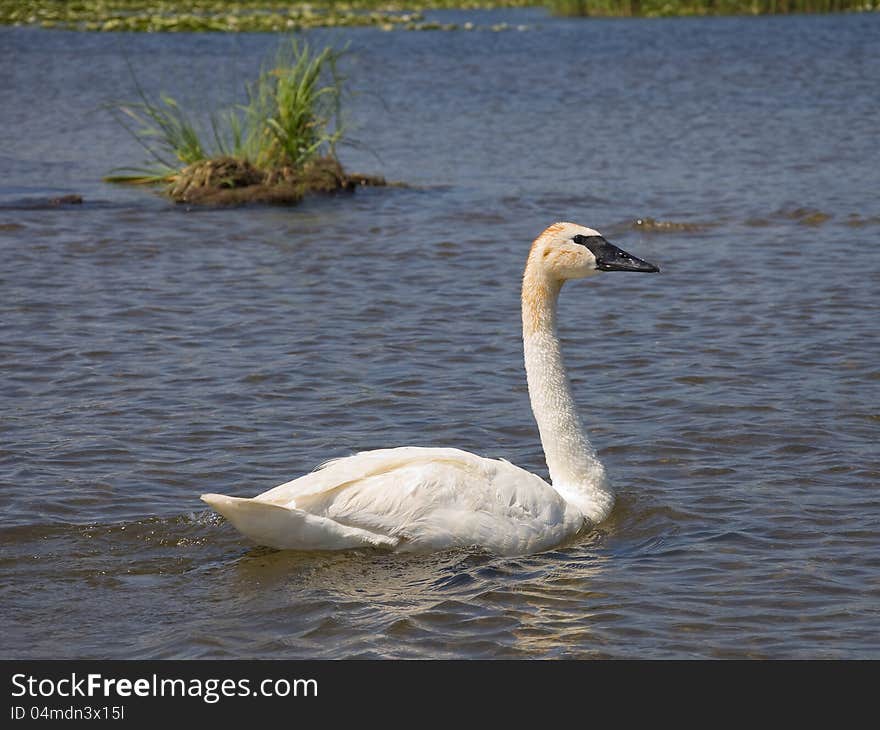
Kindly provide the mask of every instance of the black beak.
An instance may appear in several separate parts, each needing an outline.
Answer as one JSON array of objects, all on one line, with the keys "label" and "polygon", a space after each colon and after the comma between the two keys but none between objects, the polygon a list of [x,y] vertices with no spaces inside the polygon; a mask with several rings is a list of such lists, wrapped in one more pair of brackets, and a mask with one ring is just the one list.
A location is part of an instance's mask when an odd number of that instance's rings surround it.
[{"label": "black beak", "polygon": [[595,257],[597,269],[607,271],[626,271],[651,273],[660,271],[659,267],[638,258],[626,252],[610,243],[601,236],[582,236],[579,242],[588,247]]}]

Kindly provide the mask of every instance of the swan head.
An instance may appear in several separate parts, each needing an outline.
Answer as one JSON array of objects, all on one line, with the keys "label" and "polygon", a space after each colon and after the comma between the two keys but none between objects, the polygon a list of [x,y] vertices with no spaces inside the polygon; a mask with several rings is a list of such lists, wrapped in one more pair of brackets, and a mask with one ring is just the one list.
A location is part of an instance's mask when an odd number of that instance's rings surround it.
[{"label": "swan head", "polygon": [[548,227],[534,242],[530,256],[530,263],[537,266],[552,278],[562,282],[571,279],[585,278],[601,271],[659,272],[659,268],[626,252],[609,242],[597,231],[577,224],[566,222],[559,222]]}]

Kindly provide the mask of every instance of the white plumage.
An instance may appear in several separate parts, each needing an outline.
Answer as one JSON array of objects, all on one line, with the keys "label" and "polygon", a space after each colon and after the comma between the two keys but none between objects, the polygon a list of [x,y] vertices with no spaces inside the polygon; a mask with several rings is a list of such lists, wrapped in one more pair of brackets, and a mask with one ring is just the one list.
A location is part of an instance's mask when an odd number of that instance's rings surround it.
[{"label": "white plumage", "polygon": [[459,546],[482,545],[504,554],[526,553],[554,545],[580,529],[584,517],[539,477],[505,461],[484,458],[457,449],[404,447],[364,452],[330,462],[318,470],[249,500],[207,494],[202,498],[243,533],[261,544],[288,549],[335,549],[374,545],[406,550],[433,550]]},{"label": "white plumage", "polygon": [[613,495],[606,483],[604,470],[581,429],[561,359],[555,321],[557,296],[564,280],[587,277],[598,270],[657,271],[655,267],[618,250],[591,229],[569,223],[551,225],[533,243],[523,280],[522,312],[525,359],[531,401],[553,484],[506,461],[486,458],[456,449],[411,447],[374,450],[331,461],[315,471],[248,499],[207,493],[201,498],[253,541],[278,549],[331,550],[371,546],[406,551],[476,546],[505,555],[538,552],[558,544],[605,518],[613,505]]}]

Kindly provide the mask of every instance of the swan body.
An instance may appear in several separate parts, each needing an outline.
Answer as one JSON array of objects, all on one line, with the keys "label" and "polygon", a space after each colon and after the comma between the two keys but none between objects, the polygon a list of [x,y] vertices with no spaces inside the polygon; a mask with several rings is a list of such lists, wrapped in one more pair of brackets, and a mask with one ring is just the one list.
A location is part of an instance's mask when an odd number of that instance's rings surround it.
[{"label": "swan body", "polygon": [[549,549],[606,518],[615,502],[602,465],[582,430],[563,365],[556,329],[556,304],[563,282],[607,270],[654,272],[659,269],[616,248],[595,231],[572,223],[557,223],[547,228],[533,243],[523,277],[522,306],[524,352],[529,394],[551,478],[549,482],[506,461],[482,457],[454,448],[407,447],[373,450],[330,461],[317,470],[249,499],[208,493],[200,497],[242,533],[259,544],[281,549],[324,550],[376,547],[402,551],[421,551],[474,546],[502,555],[526,554]]},{"label": "swan body", "polygon": [[244,534],[267,546],[305,550],[374,546],[405,550],[432,550],[471,545],[486,546],[501,554],[531,553],[556,544],[583,527],[583,515],[544,480],[504,460],[490,459],[452,448],[402,447],[369,451],[332,461],[318,470],[248,500],[209,494],[202,498]]}]

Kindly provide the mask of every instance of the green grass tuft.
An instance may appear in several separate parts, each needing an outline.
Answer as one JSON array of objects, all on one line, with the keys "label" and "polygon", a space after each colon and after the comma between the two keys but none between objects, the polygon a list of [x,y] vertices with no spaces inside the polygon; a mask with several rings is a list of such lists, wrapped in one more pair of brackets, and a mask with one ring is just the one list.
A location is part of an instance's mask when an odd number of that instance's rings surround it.
[{"label": "green grass tuft", "polygon": [[248,87],[248,104],[242,108],[245,117],[240,128],[243,132],[242,156],[258,168],[271,169],[287,166],[300,167],[317,156],[335,156],[336,145],[342,139],[341,108],[344,79],[339,73],[337,64],[341,54],[330,47],[314,52],[306,42],[300,43],[295,40],[282,46],[274,62],[269,69],[264,68],[257,81]]},{"label": "green grass tuft", "polygon": [[331,47],[316,50],[294,38],[283,43],[272,63],[262,69],[258,79],[247,86],[247,103],[210,114],[207,134],[174,98],[164,95],[151,98],[135,80],[138,102],[114,104],[111,108],[117,119],[135,138],[148,153],[149,158],[144,167],[123,168],[104,179],[109,182],[146,183],[167,182],[184,168],[210,159],[233,158],[240,160],[267,174],[283,169],[299,170],[316,158],[336,158],[336,145],[342,140],[341,106],[345,80],[338,71],[338,62],[342,54]]}]

